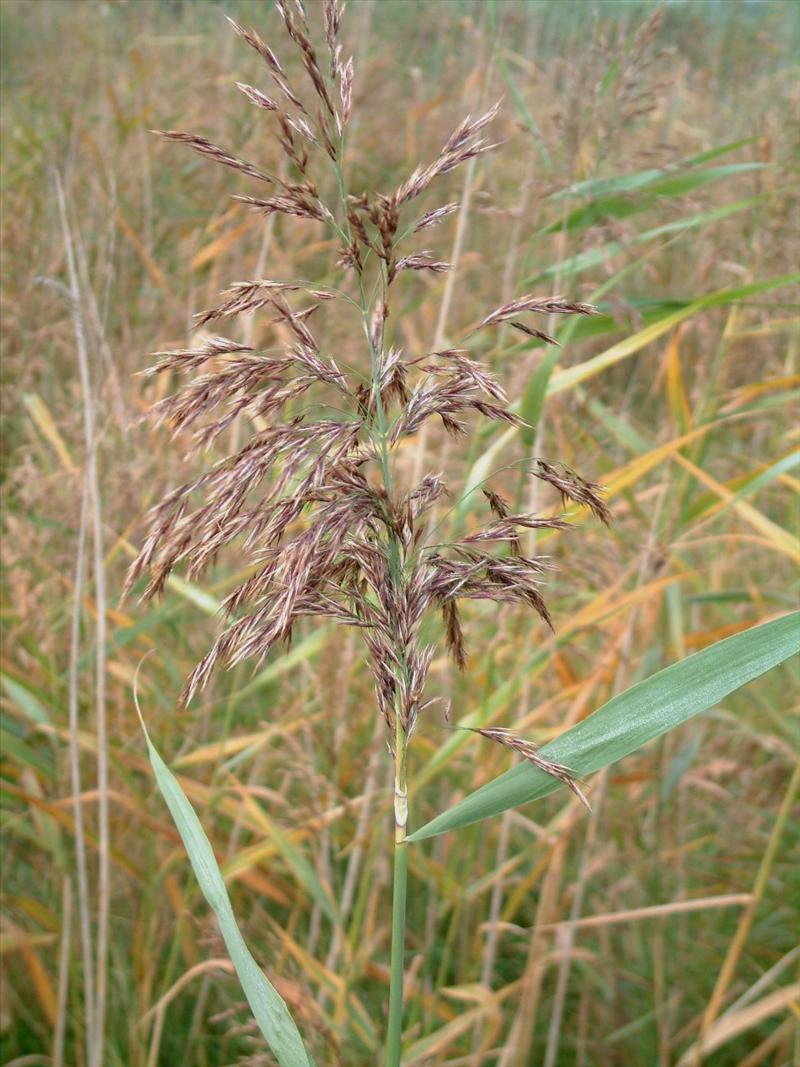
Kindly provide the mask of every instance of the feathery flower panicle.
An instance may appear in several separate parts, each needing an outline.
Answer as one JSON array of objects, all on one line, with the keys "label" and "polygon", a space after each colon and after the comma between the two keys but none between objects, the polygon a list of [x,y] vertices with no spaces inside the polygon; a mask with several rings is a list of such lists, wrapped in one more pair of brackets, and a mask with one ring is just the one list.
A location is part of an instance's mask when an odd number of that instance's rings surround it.
[{"label": "feathery flower panicle", "polygon": [[[240,82],[239,88],[272,125],[287,165],[281,179],[195,135],[170,131],[163,136],[273,188],[268,195],[236,194],[237,200],[267,215],[277,212],[322,224],[336,240],[343,277],[335,287],[261,278],[231,283],[215,306],[197,315],[198,328],[261,311],[274,330],[274,347],[257,348],[212,335],[198,347],[157,353],[148,375],[186,375],[185,384],[153,405],[149,418],[189,441],[189,449],[213,449],[237,419],[252,428],[246,443],[164,497],[146,516],[144,540],[126,579],[124,596],[146,575],[145,597],[156,596],[179,565],[195,578],[225,550],[236,544],[252,564],[252,573],[224,601],[225,626],[186,684],[184,699],[190,701],[218,665],[260,660],[305,617],[328,617],[362,631],[381,713],[387,721],[393,751],[411,735],[426,703],[424,690],[434,648],[422,640],[422,625],[430,610],[440,613],[449,654],[461,670],[468,664],[459,600],[529,605],[549,627],[553,624],[540,587],[551,561],[522,552],[524,530],[567,528],[565,519],[515,512],[490,485],[482,489],[489,508],[482,525],[447,546],[433,542],[429,512],[450,492],[441,475],[427,472],[416,486],[399,486],[394,449],[433,418],[451,434],[466,434],[475,416],[521,426],[496,375],[466,348],[455,347],[411,358],[387,340],[392,287],[405,271],[441,273],[452,266],[403,244],[451,215],[457,203],[434,207],[415,218],[407,205],[464,162],[495,147],[480,135],[498,114],[499,104],[459,124],[434,158],[390,193],[347,194],[343,139],[352,109],[355,75],[339,41],[343,7],[334,0],[322,3],[324,54],[317,49],[302,6],[277,1],[288,37],[303,63],[305,85],[292,86],[282,62],[258,33],[230,20],[236,33],[260,55],[276,95]],[[593,306],[561,298],[527,295],[495,309],[467,334],[505,322],[554,344],[556,340],[519,319],[525,314],[594,314]],[[610,518],[597,486],[560,465],[533,458],[529,473],[553,486],[564,499],[587,507],[604,523]],[[347,305],[361,349],[334,353],[313,323],[320,304],[334,299]],[[567,769],[539,757],[531,744],[498,729],[479,732],[514,749],[581,795]]]}]

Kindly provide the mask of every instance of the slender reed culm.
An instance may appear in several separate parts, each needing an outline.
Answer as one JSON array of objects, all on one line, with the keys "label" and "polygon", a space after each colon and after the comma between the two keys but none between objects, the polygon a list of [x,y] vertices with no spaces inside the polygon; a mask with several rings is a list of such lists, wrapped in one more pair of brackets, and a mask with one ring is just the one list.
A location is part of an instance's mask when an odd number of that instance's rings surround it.
[{"label": "slender reed culm", "polygon": [[[351,189],[346,149],[355,74],[339,40],[342,7],[334,0],[323,3],[325,53],[314,44],[303,6],[278,0],[277,6],[308,77],[304,88],[291,85],[280,59],[258,34],[232,21],[233,29],[262,57],[275,96],[243,83],[238,88],[272,122],[285,158],[283,176],[269,173],[198,135],[169,131],[162,135],[252,179],[255,192],[234,197],[262,216],[283,214],[327,229],[337,243],[338,285],[261,278],[233,283],[216,306],[197,316],[197,328],[261,311],[285,340],[263,349],[210,333],[198,347],[161,352],[146,375],[187,374],[187,384],[154,405],[149,414],[196,450],[216,450],[236,422],[250,429],[246,442],[170,493],[148,513],[144,543],[127,576],[125,594],[147,573],[146,598],[161,592],[172,570],[183,563],[194,578],[234,543],[252,566],[252,574],[224,600],[225,627],[187,681],[182,699],[190,701],[218,665],[262,660],[275,644],[289,641],[297,621],[308,616],[327,616],[362,632],[394,763],[395,882],[387,1064],[399,1064],[408,822],[407,747],[427,702],[425,688],[434,645],[421,634],[428,611],[440,612],[448,651],[461,670],[468,661],[458,601],[475,600],[528,604],[549,627],[552,622],[540,587],[551,562],[523,550],[524,531],[566,527],[565,519],[515,512],[487,482],[480,485],[487,509],[481,526],[442,544],[432,513],[451,492],[441,473],[431,472],[409,485],[397,452],[429,420],[437,420],[457,438],[473,432],[471,416],[521,426],[497,377],[463,345],[407,356],[393,340],[392,297],[406,272],[448,272],[450,265],[417,246],[421,235],[455,211],[455,203],[420,210],[417,205],[437,179],[496,146],[484,137],[499,105],[459,123],[432,161],[419,166],[398,188],[380,194]],[[464,344],[504,322],[551,345],[556,340],[536,325],[538,316],[594,314],[594,307],[560,297],[525,295],[494,309],[464,334]],[[609,514],[596,486],[558,463],[532,456],[521,461],[530,473],[607,523]],[[479,731],[558,778],[583,797],[568,768],[541,756],[534,745],[498,728]],[[358,328],[344,350],[326,342],[313,325],[324,303],[339,301]]]}]

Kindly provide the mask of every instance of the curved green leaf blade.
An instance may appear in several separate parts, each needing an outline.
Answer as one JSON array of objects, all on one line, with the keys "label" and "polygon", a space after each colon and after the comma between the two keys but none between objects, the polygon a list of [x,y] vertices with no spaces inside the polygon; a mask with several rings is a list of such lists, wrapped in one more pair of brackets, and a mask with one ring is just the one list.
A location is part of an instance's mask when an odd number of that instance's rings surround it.
[{"label": "curved green leaf blade", "polygon": [[636,199],[626,195],[604,196],[593,200],[575,209],[565,218],[557,219],[543,228],[541,233],[546,234],[567,231],[583,230],[611,218],[621,219],[646,211],[664,199],[682,197],[704,186],[728,178],[764,169],[768,164],[754,162],[731,164],[685,174],[665,175],[658,181],[648,181],[642,195]]},{"label": "curved green leaf blade", "polygon": [[177,780],[162,759],[152,743],[140,713],[140,720],[146,739],[150,760],[158,785],[180,834],[202,893],[216,915],[220,929],[241,985],[260,1030],[281,1067],[315,1067],[304,1046],[301,1036],[284,1000],[266,977],[248,949],[236,922],[225,884],[210,843],[195,812]]},{"label": "curved green leaf blade", "polygon": [[681,232],[710,225],[762,202],[767,194],[760,194],[720,207],[668,222],[657,227],[637,234],[626,241],[610,241],[603,245],[580,253],[565,260],[550,265],[539,274],[527,279],[524,284],[535,284],[549,277],[557,276],[561,280],[571,277],[605,263],[609,259],[621,252],[665,235]]},{"label": "curved green leaf blade", "polygon": [[[548,195],[547,200],[561,200],[571,197],[597,198],[601,196],[632,193],[663,178],[669,178],[673,172],[662,169],[649,169],[610,178],[594,178],[575,183]],[[695,167],[738,149],[755,141],[757,137],[748,137],[717,147],[678,161],[677,170]]]},{"label": "curved green leaf blade", "polygon": [[[613,698],[596,712],[541,749],[543,755],[570,768],[579,777],[591,773],[619,759],[713,705],[738,688],[800,652],[800,610],[728,638],[670,666]],[[466,826],[551,793],[561,785],[560,781],[524,762],[487,784],[410,835],[408,841],[413,842]]]}]

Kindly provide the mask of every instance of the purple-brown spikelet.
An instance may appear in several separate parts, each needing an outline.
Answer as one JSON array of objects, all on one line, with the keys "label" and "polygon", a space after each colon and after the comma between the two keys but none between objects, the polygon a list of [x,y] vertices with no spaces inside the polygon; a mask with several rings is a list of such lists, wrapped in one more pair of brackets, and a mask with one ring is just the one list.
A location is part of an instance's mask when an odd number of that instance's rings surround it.
[{"label": "purple-brown spikelet", "polygon": [[591,811],[591,807],[585,795],[577,783],[574,775],[568,768],[561,764],[548,759],[541,754],[538,746],[534,743],[518,736],[508,729],[500,727],[490,728],[465,728],[486,738],[494,741],[514,751],[534,766],[561,781],[575,794],[587,810]]},{"label": "purple-brown spikelet", "polygon": [[[272,187],[267,196],[237,195],[236,199],[268,215],[276,212],[322,223],[334,237],[343,276],[331,287],[262,278],[232,283],[215,306],[196,316],[200,327],[260,311],[281,339],[271,348],[257,348],[215,335],[198,347],[158,353],[148,374],[188,374],[186,384],[154,405],[149,416],[188,440],[190,450],[213,449],[236,419],[252,427],[245,444],[163,498],[147,515],[144,541],[125,581],[124,596],[146,574],[145,598],[160,593],[174,568],[184,565],[194,578],[234,543],[252,564],[252,574],[224,600],[225,626],[186,684],[184,700],[190,700],[218,665],[260,660],[306,616],[326,616],[360,629],[367,645],[378,701],[394,740],[398,726],[409,738],[426,703],[424,693],[433,648],[422,640],[422,624],[431,610],[441,613],[448,648],[459,669],[468,660],[458,601],[477,600],[526,604],[553,627],[540,587],[551,562],[522,552],[523,531],[568,526],[563,519],[514,512],[495,490],[484,487],[488,508],[482,525],[446,546],[432,541],[429,512],[449,491],[440,474],[426,473],[416,485],[401,485],[394,450],[429,419],[438,419],[450,434],[467,434],[475,416],[522,426],[495,374],[465,348],[455,347],[411,358],[388,339],[391,292],[405,271],[441,273],[451,266],[403,243],[448,217],[458,205],[450,203],[415,216],[412,203],[438,178],[494,146],[478,135],[498,114],[498,104],[477,118],[467,117],[448,138],[438,155],[390,193],[348,195],[344,165],[345,134],[353,101],[353,64],[341,56],[341,4],[323,2],[324,54],[316,47],[302,7],[277,0],[288,36],[299,53],[307,84],[293,87],[276,54],[257,33],[232,22],[235,31],[259,54],[278,93],[274,99],[257,86],[238,85],[273,127],[286,160],[285,176],[278,179],[196,135],[170,132],[164,136]],[[594,307],[562,298],[526,296],[492,310],[469,335],[504,321],[551,343],[554,339],[518,320],[528,314],[594,314]],[[607,523],[609,514],[596,486],[557,464],[532,458],[530,472]],[[355,314],[354,341],[345,358],[330,350],[315,326],[319,304],[335,299]],[[483,735],[502,741],[579,792],[567,770],[538,757],[513,736],[486,730]],[[335,198],[322,191],[337,186]]]},{"label": "purple-brown spikelet", "polygon": [[221,164],[241,172],[260,181],[271,184],[276,180],[251,164],[230,153],[202,137],[192,134],[175,131],[156,131],[167,140],[186,145],[195,151]]}]

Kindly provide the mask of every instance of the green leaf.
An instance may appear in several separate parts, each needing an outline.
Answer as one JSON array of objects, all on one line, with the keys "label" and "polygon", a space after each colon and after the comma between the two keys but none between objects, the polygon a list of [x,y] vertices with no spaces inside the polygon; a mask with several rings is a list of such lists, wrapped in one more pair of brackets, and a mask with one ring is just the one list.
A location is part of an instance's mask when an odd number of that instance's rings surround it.
[{"label": "green leaf", "polygon": [[542,234],[558,232],[582,230],[611,218],[621,219],[648,210],[663,199],[683,197],[708,184],[765,168],[765,163],[736,163],[693,172],[665,177],[657,181],[650,181],[637,198],[621,195],[600,197],[574,210],[564,218],[556,219],[541,230]]},{"label": "green leaf", "polygon": [[3,672],[0,679],[3,688],[11,699],[24,713],[29,720],[37,725],[50,725],[49,713],[42,702],[30,688]]},{"label": "green leaf", "polygon": [[608,178],[594,178],[575,183],[551,194],[548,199],[558,201],[572,197],[598,198],[635,192],[666,176],[668,172],[661,169],[650,168],[645,170]]},{"label": "green leaf", "polygon": [[605,263],[609,259],[628,249],[666,235],[678,233],[713,224],[762,202],[767,194],[760,194],[714,209],[697,213],[639,233],[625,241],[611,241],[549,266],[539,274],[525,280],[524,285],[534,284],[552,276],[557,276],[561,281]]},{"label": "green leaf", "polygon": [[171,575],[167,580],[167,585],[184,598],[192,603],[207,614],[213,616],[220,614],[222,607],[221,602],[216,598],[196,584],[185,580],[176,575]]},{"label": "green leaf", "polygon": [[672,171],[661,169],[650,169],[608,178],[594,178],[575,183],[550,195],[549,200],[556,200],[581,196],[589,198],[630,193],[649,186],[663,178],[669,178],[675,171],[700,165],[755,141],[756,137],[748,137],[704,152],[680,161]]},{"label": "green leaf", "polygon": [[53,759],[48,759],[49,753],[43,754],[35,750],[24,740],[5,728],[0,727],[0,750],[3,754],[4,759],[10,759],[18,764],[27,766],[41,773],[49,779],[53,779]]},{"label": "green leaf", "polygon": [[548,396],[570,388],[637,352],[683,321],[708,308],[727,305],[773,289],[795,284],[800,281],[800,273],[794,273],[733,288],[720,290],[702,297],[617,343],[598,355],[577,365],[567,368],[551,377],[547,389]]},{"label": "green leaf", "polygon": [[266,977],[248,949],[236,922],[225,884],[210,843],[196,814],[179,784],[151,742],[140,712],[139,717],[146,739],[150,760],[159,787],[183,841],[200,888],[217,918],[221,932],[242,987],[258,1026],[281,1067],[313,1067],[313,1063],[304,1046],[301,1036],[284,1000]]},{"label": "green leaf", "polygon": [[[670,666],[613,698],[596,712],[541,749],[544,756],[565,765],[580,777],[605,767],[713,705],[738,688],[800,652],[800,610],[732,636]],[[556,779],[524,762],[474,792],[409,836],[408,841],[413,842],[466,826],[551,793],[562,784]]]},{"label": "green leaf", "polygon": [[520,415],[528,425],[520,429],[520,435],[523,445],[527,448],[534,444],[536,433],[536,427],[541,416],[551,376],[559,357],[559,351],[558,347],[552,347],[545,354],[537,366],[523,395],[520,406]]}]

